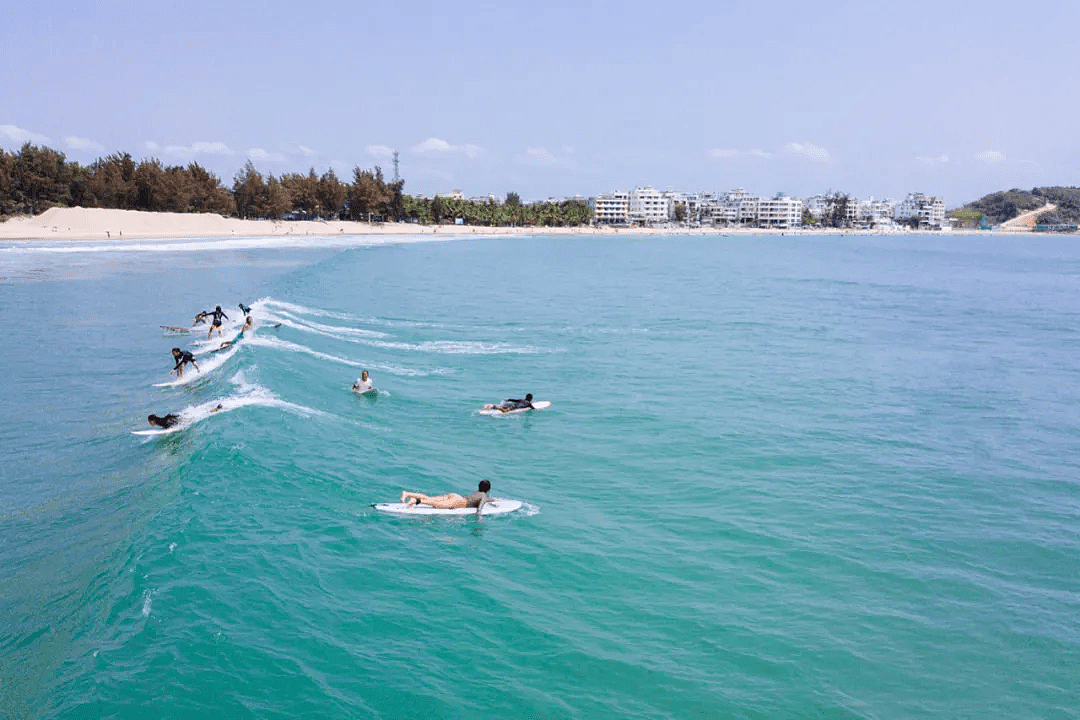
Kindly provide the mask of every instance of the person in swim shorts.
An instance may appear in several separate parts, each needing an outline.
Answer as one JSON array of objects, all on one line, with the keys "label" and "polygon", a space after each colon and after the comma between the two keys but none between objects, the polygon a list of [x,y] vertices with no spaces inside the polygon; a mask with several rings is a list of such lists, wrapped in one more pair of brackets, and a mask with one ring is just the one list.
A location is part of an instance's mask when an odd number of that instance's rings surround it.
[{"label": "person in swim shorts", "polygon": [[200,324],[207,322],[207,317],[209,317],[209,313],[202,311],[195,316],[192,327],[194,327]]},{"label": "person in swim shorts", "polygon": [[478,486],[478,490],[467,497],[462,496],[456,493],[449,493],[437,496],[428,496],[421,493],[402,491],[400,502],[411,508],[423,504],[439,509],[476,508],[478,517],[486,503],[499,501],[501,499],[488,496],[492,485],[486,480],[481,480]]},{"label": "person in swim shorts", "polygon": [[183,377],[183,366],[187,363],[191,363],[198,373],[199,369],[197,362],[191,352],[187,351],[183,351],[179,348],[172,348],[172,354],[176,363],[170,374],[175,373],[179,379]]},{"label": "person in swim shorts", "polygon": [[229,319],[222,309],[220,305],[217,305],[214,311],[205,313],[208,315],[212,316],[211,323],[211,327],[208,333],[207,339],[210,339],[214,330],[217,329],[220,338],[222,334],[221,328],[222,322],[222,318]]}]

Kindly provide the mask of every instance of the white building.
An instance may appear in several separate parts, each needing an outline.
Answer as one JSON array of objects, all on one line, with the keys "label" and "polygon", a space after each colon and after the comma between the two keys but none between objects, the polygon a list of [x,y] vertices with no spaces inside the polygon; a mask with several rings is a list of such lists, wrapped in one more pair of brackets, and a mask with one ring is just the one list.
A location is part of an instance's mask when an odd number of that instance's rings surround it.
[{"label": "white building", "polygon": [[918,217],[920,226],[940,228],[945,225],[945,204],[943,199],[939,197],[928,197],[921,193],[910,193],[905,199],[896,205],[894,216],[897,221],[907,220],[914,217]]},{"label": "white building", "polygon": [[596,224],[629,224],[630,206],[630,193],[622,191],[615,191],[610,193],[597,195],[593,201],[594,216]]},{"label": "white building", "polygon": [[758,226],[765,228],[787,229],[801,226],[804,204],[802,200],[779,194],[773,198],[758,200]]},{"label": "white building", "polygon": [[649,186],[636,188],[629,193],[629,217],[631,222],[646,225],[668,222],[672,216],[673,210],[673,202],[668,196]]}]

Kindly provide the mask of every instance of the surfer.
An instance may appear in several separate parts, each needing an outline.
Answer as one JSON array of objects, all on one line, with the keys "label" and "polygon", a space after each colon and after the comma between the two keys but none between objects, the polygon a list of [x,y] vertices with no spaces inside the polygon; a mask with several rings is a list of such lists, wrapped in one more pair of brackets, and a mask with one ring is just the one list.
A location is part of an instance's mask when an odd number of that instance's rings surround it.
[{"label": "surfer", "polygon": [[364,370],[360,378],[357,379],[352,387],[353,391],[361,394],[370,391],[374,389],[373,383],[370,378],[368,371]]},{"label": "surfer", "polygon": [[245,322],[241,330],[240,335],[243,336],[247,330],[253,330],[253,319],[250,315],[246,317]]},{"label": "surfer", "polygon": [[239,307],[243,312],[245,316],[249,315],[251,311],[251,309],[249,306],[245,306],[243,303],[239,303]]},{"label": "surfer", "polygon": [[500,500],[500,499],[487,496],[491,489],[490,481],[482,480],[478,486],[478,490],[467,497],[462,496],[456,493],[449,493],[437,496],[428,496],[421,493],[402,491],[400,502],[409,507],[413,507],[423,504],[439,509],[476,508],[478,517],[486,503]]},{"label": "surfer", "polygon": [[170,374],[175,373],[179,379],[183,377],[183,366],[187,363],[191,363],[198,373],[199,369],[196,359],[190,351],[183,351],[179,348],[172,348],[172,354],[176,364]]},{"label": "surfer", "polygon": [[207,317],[209,317],[209,313],[202,311],[195,316],[192,327],[194,327],[198,325],[206,322]]},{"label": "surfer", "polygon": [[153,426],[159,427],[165,429],[171,428],[180,422],[180,419],[178,415],[171,413],[163,417],[159,417],[153,414],[148,415],[148,423]]},{"label": "surfer", "polygon": [[209,340],[214,330],[217,329],[220,338],[222,333],[221,328],[222,322],[222,318],[229,319],[222,309],[220,305],[217,305],[214,311],[205,313],[206,315],[211,316],[211,327],[208,333],[207,339]]},{"label": "surfer", "polygon": [[514,410],[527,409],[535,409],[532,403],[533,395],[529,392],[524,399],[505,399],[502,403],[494,405],[484,405],[485,409],[494,409],[504,413]]}]

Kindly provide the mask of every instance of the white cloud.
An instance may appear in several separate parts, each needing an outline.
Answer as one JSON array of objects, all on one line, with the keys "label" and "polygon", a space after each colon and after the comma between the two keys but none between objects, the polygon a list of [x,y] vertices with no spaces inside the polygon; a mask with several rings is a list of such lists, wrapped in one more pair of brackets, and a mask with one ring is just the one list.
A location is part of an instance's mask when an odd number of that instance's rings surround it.
[{"label": "white cloud", "polygon": [[46,136],[12,125],[0,125],[0,136],[6,137],[10,141],[21,145],[27,142],[40,143],[47,143],[51,140]]},{"label": "white cloud", "polygon": [[440,138],[431,137],[421,143],[412,147],[411,149],[413,153],[431,155],[436,154],[459,153],[464,153],[469,159],[474,159],[480,155],[482,151],[480,147],[472,144],[458,145],[454,145]]},{"label": "white cloud", "polygon": [[144,146],[148,152],[155,153],[162,149],[156,142],[152,141],[144,141]]},{"label": "white cloud", "polygon": [[947,154],[942,153],[939,157],[916,156],[916,160],[921,163],[931,165],[948,163],[950,159]]},{"label": "white cloud", "polygon": [[368,155],[380,160],[388,160],[392,159],[393,153],[393,149],[384,145],[369,145],[364,148]]},{"label": "white cloud", "polygon": [[995,164],[1004,162],[1006,158],[1005,154],[996,150],[988,150],[976,154],[975,157],[980,160],[988,164]]},{"label": "white cloud", "polygon": [[77,136],[66,136],[64,140],[67,146],[70,148],[90,153],[103,153],[105,149],[102,145],[89,139]]},{"label": "white cloud", "polygon": [[753,149],[746,153],[752,156],[761,158],[768,159],[772,157],[772,153],[767,152],[759,149]]},{"label": "white cloud", "polygon": [[315,150],[301,144],[298,146],[299,150],[303,155],[307,157],[311,157],[317,154]]},{"label": "white cloud", "polygon": [[785,152],[807,158],[816,162],[828,162],[831,158],[829,152],[823,148],[810,143],[803,143],[789,142],[784,148]]},{"label": "white cloud", "polygon": [[714,159],[726,159],[736,157],[742,154],[741,151],[730,148],[714,148],[707,151],[707,156]]},{"label": "white cloud", "polygon": [[518,160],[523,164],[535,167],[562,168],[571,168],[574,164],[574,152],[573,148],[565,146],[559,152],[554,153],[542,147],[531,147],[526,149],[523,154],[518,156]]},{"label": "white cloud", "polygon": [[[188,145],[168,145],[163,148],[165,154],[171,155],[188,157],[198,154],[223,155],[235,155],[234,151],[229,148],[225,143],[218,141],[211,142],[205,141],[198,141]],[[149,141],[144,144],[149,149],[155,151],[162,148],[157,143]]]},{"label": "white cloud", "polygon": [[250,148],[247,152],[247,156],[253,160],[260,160],[270,162],[284,162],[286,159],[283,154],[275,152],[269,152],[261,148]]}]

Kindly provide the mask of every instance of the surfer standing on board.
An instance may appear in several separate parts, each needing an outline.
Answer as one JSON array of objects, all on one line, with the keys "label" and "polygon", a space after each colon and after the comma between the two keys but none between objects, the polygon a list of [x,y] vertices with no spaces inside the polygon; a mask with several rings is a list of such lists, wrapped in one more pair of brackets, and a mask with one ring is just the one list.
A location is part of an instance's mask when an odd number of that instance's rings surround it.
[{"label": "surfer standing on board", "polygon": [[251,311],[251,309],[249,306],[245,306],[243,303],[239,303],[239,307],[243,312],[245,316],[249,315]]},{"label": "surfer standing on board", "polygon": [[205,314],[212,316],[211,327],[208,333],[207,339],[210,339],[214,330],[217,329],[220,338],[222,334],[221,328],[222,322],[222,317],[229,319],[222,309],[220,305],[217,305],[214,311]]},{"label": "surfer standing on board", "polygon": [[192,327],[194,327],[200,324],[205,323],[209,313],[202,311],[195,316]]},{"label": "surfer standing on board", "polygon": [[483,506],[489,502],[499,501],[499,498],[488,497],[491,487],[490,481],[484,480],[479,482],[477,491],[471,494],[467,498],[455,493],[449,493],[437,496],[428,496],[421,493],[402,491],[400,502],[411,508],[423,504],[439,509],[477,508],[477,515],[481,514]]},{"label": "surfer standing on board", "polygon": [[504,413],[514,410],[525,409],[536,409],[532,404],[533,395],[529,392],[524,399],[507,399],[499,404],[488,404],[483,407],[486,409],[494,409]]},{"label": "surfer standing on board", "polygon": [[191,363],[195,368],[198,373],[199,369],[198,365],[192,353],[188,351],[181,351],[180,348],[172,348],[172,354],[176,364],[170,374],[175,373],[179,379],[183,377],[183,366],[187,363]]}]

